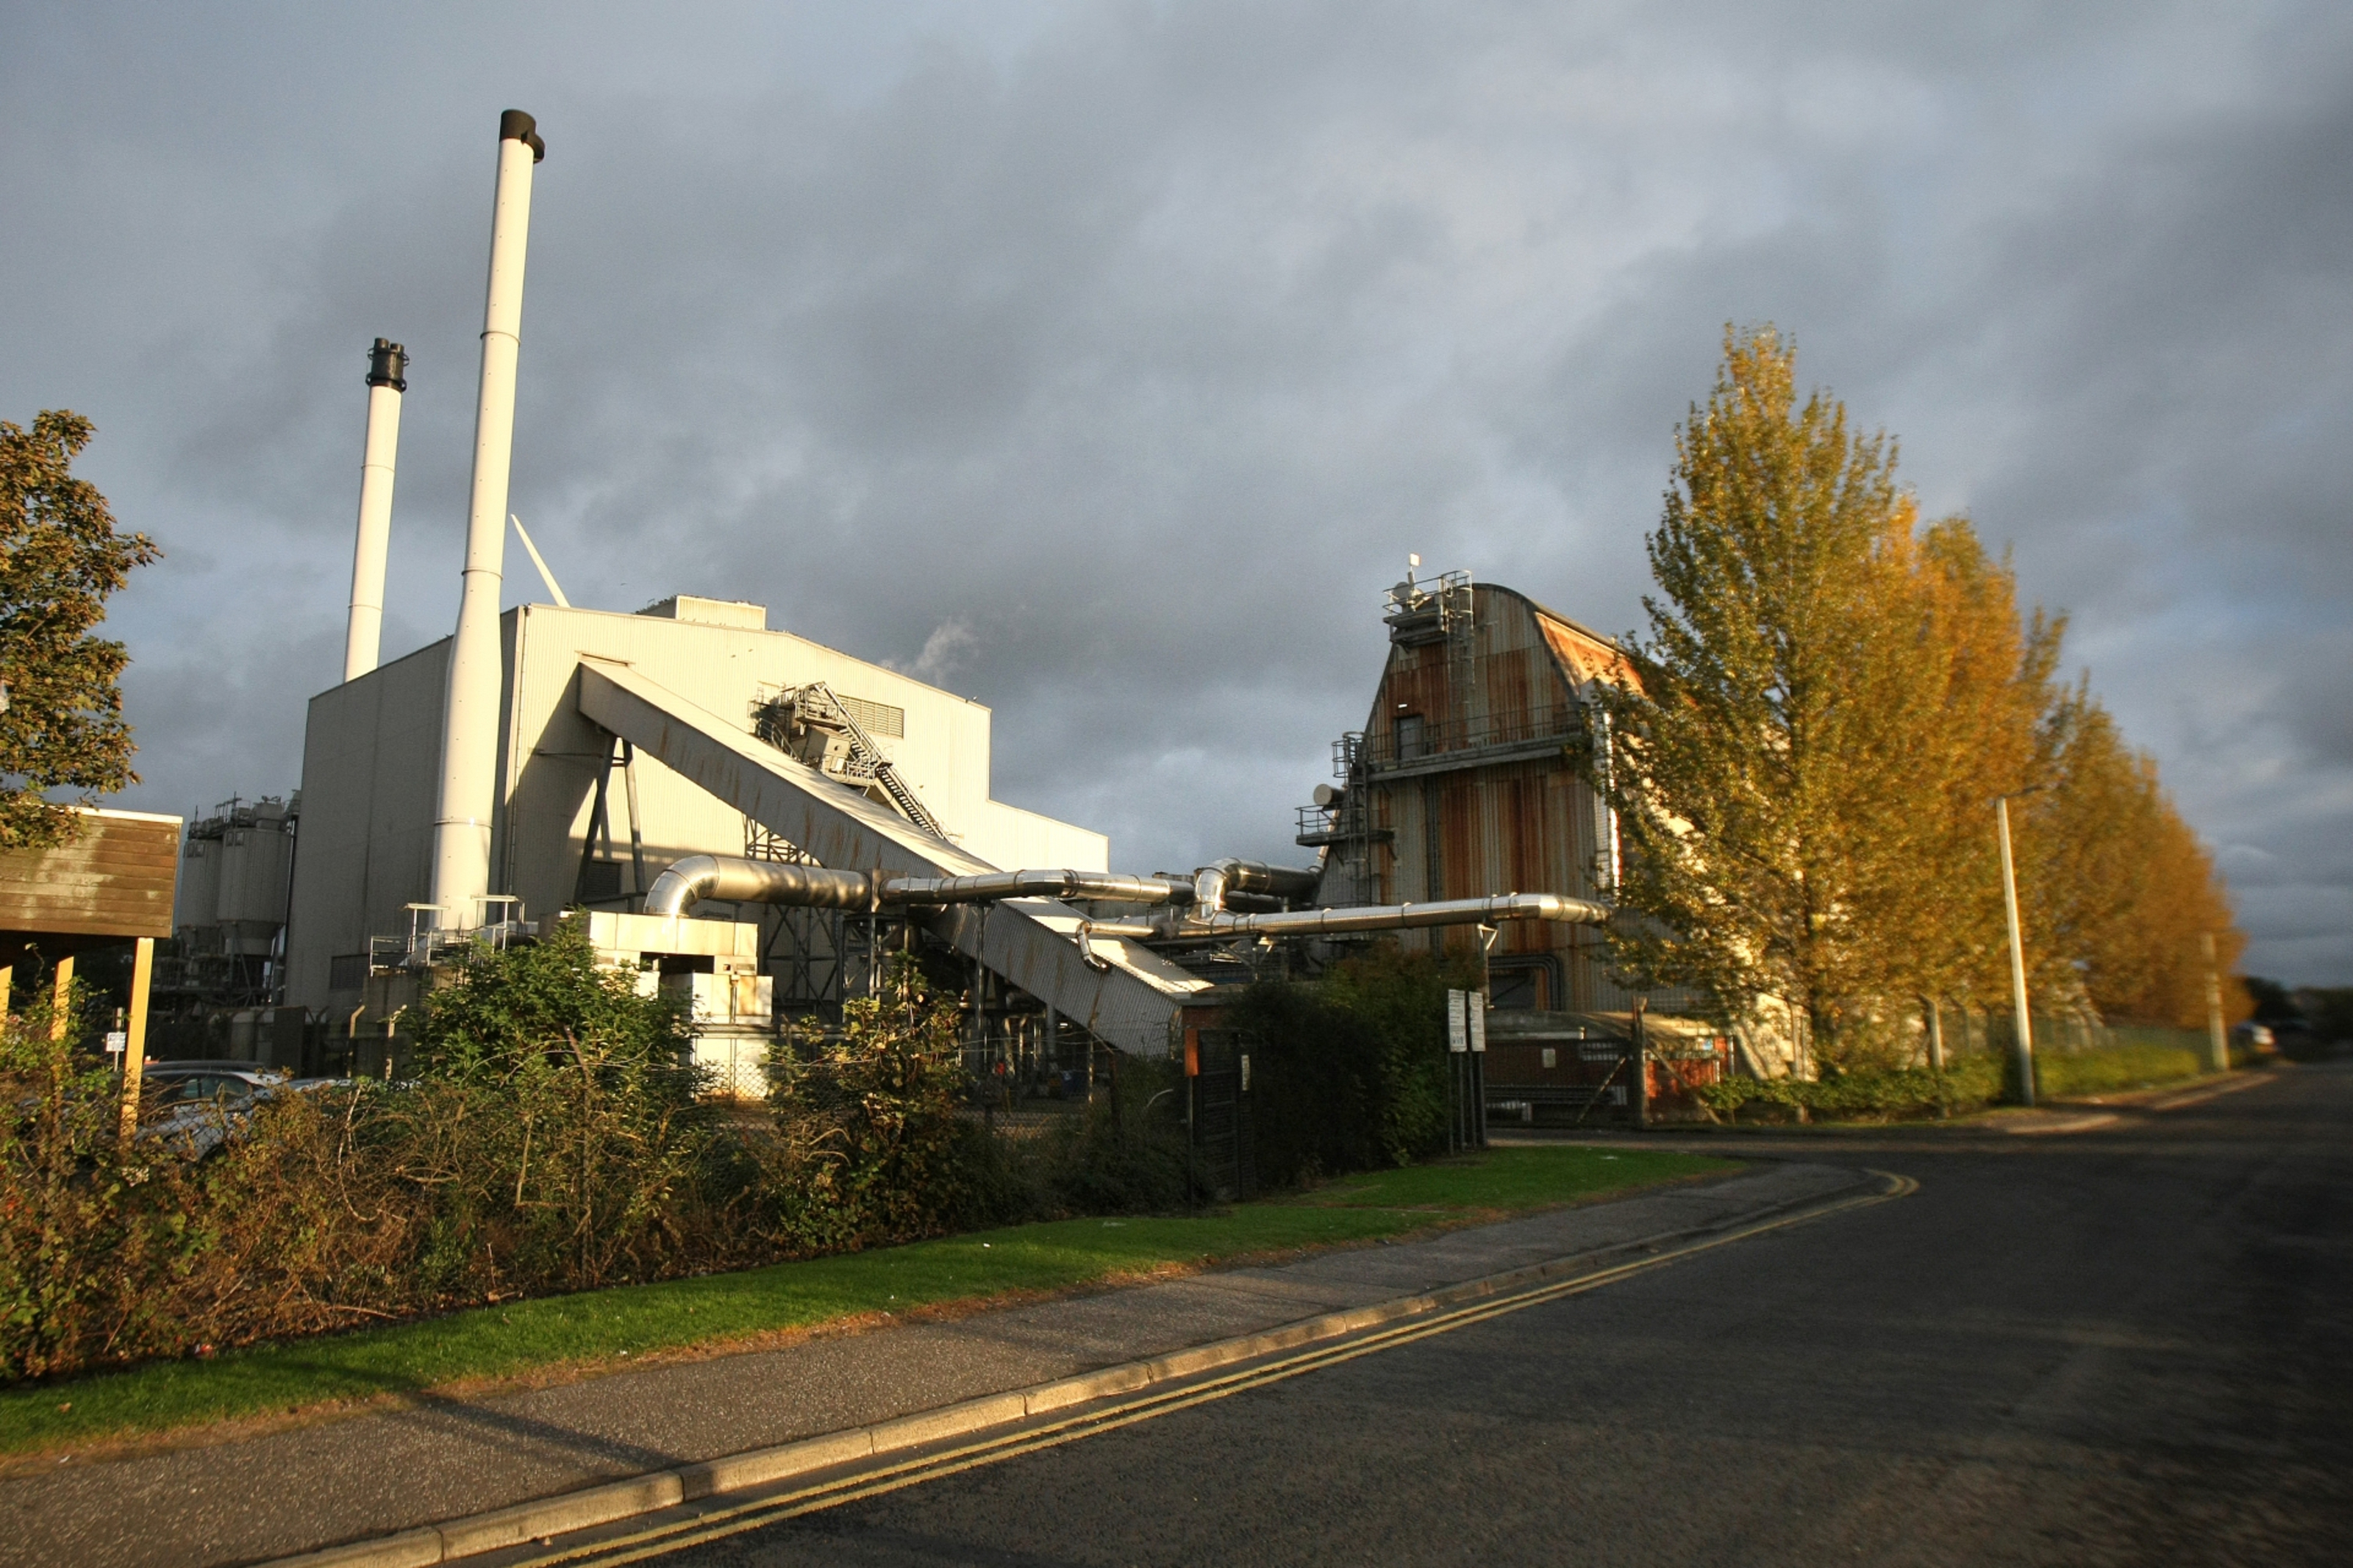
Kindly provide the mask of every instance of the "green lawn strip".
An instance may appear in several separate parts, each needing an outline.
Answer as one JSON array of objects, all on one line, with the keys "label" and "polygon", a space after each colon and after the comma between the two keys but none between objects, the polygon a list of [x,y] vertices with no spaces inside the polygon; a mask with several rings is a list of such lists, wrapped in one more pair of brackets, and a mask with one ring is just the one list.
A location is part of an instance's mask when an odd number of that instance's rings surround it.
[{"label": "green lawn strip", "polygon": [[1569,1148],[1497,1149],[1479,1156],[1356,1177],[1305,1194],[1198,1215],[1059,1220],[709,1276],[477,1308],[419,1322],[251,1347],[200,1361],[159,1362],[120,1373],[0,1390],[0,1452],[13,1453],[510,1376],[567,1363],[596,1362],[1004,1294],[1068,1289],[1169,1266],[1194,1266],[1395,1237],[1476,1218],[1571,1203],[1600,1194],[1733,1169],[1727,1161],[1669,1152]]}]

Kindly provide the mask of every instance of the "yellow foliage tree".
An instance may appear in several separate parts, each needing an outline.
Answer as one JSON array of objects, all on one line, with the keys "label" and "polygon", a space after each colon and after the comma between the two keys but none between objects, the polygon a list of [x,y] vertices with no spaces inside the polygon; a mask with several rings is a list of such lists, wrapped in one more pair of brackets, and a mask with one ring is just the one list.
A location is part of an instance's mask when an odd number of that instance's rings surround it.
[{"label": "yellow foliage tree", "polygon": [[1616,741],[1605,784],[1630,842],[1613,954],[1631,982],[1698,988],[1727,1018],[1771,995],[1807,1019],[1822,1066],[1860,1065],[1883,1054],[1917,997],[1997,1007],[2008,994],[2008,955],[1992,802],[2013,795],[2030,952],[2038,992],[2063,1007],[2088,1004],[2120,1018],[2191,1025],[2203,1020],[2202,934],[2215,933],[2226,965],[2242,946],[2210,857],[2087,690],[2055,686],[2064,621],[2021,610],[2012,567],[1989,555],[1964,517],[1921,526],[1913,497],[1895,483],[1893,443],[1850,433],[1844,406],[1820,392],[1797,401],[1794,350],[1769,327],[1728,334],[1714,394],[1677,432],[1675,479],[1648,548],[1660,595],[1645,600],[1651,635],[1626,639],[1638,683],[1601,694]]}]

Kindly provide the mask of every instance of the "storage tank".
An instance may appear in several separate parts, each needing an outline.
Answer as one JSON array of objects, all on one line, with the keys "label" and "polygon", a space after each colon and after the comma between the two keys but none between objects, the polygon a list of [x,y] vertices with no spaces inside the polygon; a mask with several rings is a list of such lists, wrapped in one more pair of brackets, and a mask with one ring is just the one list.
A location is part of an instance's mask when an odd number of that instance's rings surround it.
[{"label": "storage tank", "polygon": [[204,830],[213,825],[201,821],[191,826],[184,846],[174,896],[173,925],[185,942],[194,929],[208,931],[216,923],[222,859],[222,840],[217,831],[207,835]]},{"label": "storage tank", "polygon": [[277,807],[275,815],[265,816],[258,809],[255,823],[227,828],[220,844],[216,918],[223,933],[224,952],[262,957],[270,953],[286,916],[293,837],[286,831],[283,807],[273,802],[264,805]]}]

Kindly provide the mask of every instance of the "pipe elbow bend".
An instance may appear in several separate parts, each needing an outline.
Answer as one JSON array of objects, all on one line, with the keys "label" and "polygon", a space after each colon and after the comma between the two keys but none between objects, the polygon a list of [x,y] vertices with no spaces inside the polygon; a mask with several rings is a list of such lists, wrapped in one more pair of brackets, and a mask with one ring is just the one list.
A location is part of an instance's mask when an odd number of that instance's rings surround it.
[{"label": "pipe elbow bend", "polygon": [[702,854],[683,858],[661,872],[654,880],[645,897],[643,913],[667,917],[678,917],[718,883],[723,870],[718,857]]}]

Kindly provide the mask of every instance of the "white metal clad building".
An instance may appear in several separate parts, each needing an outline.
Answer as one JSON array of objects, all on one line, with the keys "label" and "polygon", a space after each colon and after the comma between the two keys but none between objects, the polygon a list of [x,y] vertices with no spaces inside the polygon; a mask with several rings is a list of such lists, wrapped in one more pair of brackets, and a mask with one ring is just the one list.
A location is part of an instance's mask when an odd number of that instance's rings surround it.
[{"label": "white metal clad building", "polygon": [[[787,633],[768,630],[761,606],[681,596],[636,615],[528,604],[501,616],[502,691],[498,785],[491,831],[491,891],[519,898],[524,916],[551,912],[575,900],[598,777],[607,766],[610,741],[575,710],[581,659],[618,661],[752,731],[754,706],[788,688],[826,681],[961,847],[997,866],[1108,869],[1105,837],[990,798],[991,714],[985,706]],[[370,937],[406,935],[411,904],[428,900],[449,638],[314,696],[310,704],[288,957],[288,1002],[315,1008],[355,1005]],[[743,815],[642,753],[634,762],[647,877],[690,853],[744,854],[747,842]],[[619,859],[629,860],[624,781],[614,773],[607,812]]]}]

